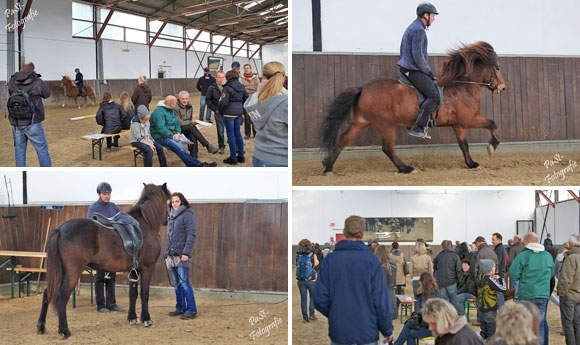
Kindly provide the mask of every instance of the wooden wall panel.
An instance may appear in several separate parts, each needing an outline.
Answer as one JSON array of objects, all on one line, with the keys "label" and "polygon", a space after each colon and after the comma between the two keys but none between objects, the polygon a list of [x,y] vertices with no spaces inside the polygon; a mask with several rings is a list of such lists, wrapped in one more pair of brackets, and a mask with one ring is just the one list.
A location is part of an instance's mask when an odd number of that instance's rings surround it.
[{"label": "wooden wall panel", "polygon": [[[500,95],[492,94],[486,87],[482,91],[481,115],[494,120],[498,127],[501,142],[572,140],[580,138],[580,121],[577,117],[580,112],[580,58],[550,57],[499,57],[500,67],[508,89]],[[389,55],[317,54],[293,54],[292,108],[293,149],[315,149],[320,147],[321,126],[329,104],[346,88],[359,85],[381,76],[396,77],[398,73],[397,62],[399,56]],[[420,142],[406,135],[406,129],[399,127],[397,131],[397,145],[417,145],[448,144],[456,142],[452,129],[448,128],[436,128],[432,130],[433,141]],[[381,138],[374,130],[368,129],[357,138],[352,146],[360,146],[381,145]],[[485,143],[491,138],[488,130],[468,130],[467,135],[469,143]],[[438,70],[444,58],[443,56],[430,57],[430,64],[434,70]]]},{"label": "wooden wall panel", "polygon": [[[192,266],[190,273],[192,285],[197,288],[209,288],[230,290],[277,291],[288,292],[287,279],[288,221],[288,203],[196,203],[191,205],[197,220],[197,235],[193,251]],[[37,206],[13,208],[16,218],[0,218],[0,250],[42,251],[49,219],[51,230],[71,218],[85,218],[89,205],[81,206],[66,206],[60,210],[42,210]],[[157,286],[171,286],[171,281],[161,256],[157,263],[152,285]],[[22,258],[20,263],[27,267],[40,267],[40,259]],[[0,284],[9,283],[10,277],[6,269],[0,269]],[[162,251],[166,248],[167,228],[163,226],[160,231]],[[127,284],[127,275],[118,275],[117,280],[120,284]],[[121,210],[128,211],[132,205],[118,205]],[[0,207],[0,215],[6,214],[10,211],[5,207]],[[88,277],[83,276],[82,280],[88,282]]]}]

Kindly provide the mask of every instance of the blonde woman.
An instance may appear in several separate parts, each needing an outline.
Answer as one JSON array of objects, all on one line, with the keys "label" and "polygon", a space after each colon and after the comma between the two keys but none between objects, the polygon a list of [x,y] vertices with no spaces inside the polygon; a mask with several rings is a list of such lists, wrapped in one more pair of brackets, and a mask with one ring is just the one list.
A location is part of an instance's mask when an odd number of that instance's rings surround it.
[{"label": "blonde woman", "polygon": [[254,150],[252,160],[254,167],[288,167],[288,92],[283,86],[285,78],[285,69],[283,64],[274,60],[264,65],[263,70],[263,81],[258,88],[257,92],[251,95],[245,103],[244,107],[253,122],[256,132],[254,143]]},{"label": "blonde woman", "polygon": [[478,334],[469,327],[465,316],[459,316],[454,306],[449,302],[440,298],[431,298],[424,303],[422,311],[423,321],[428,324],[429,329],[437,339],[435,344],[442,345],[483,345],[484,341],[480,338]]},{"label": "blonde woman", "polygon": [[152,99],[152,93],[150,88],[147,83],[147,77],[144,75],[140,75],[138,78],[138,86],[135,88],[131,98],[135,108],[142,104],[149,110],[149,104]]},{"label": "blonde woman", "polygon": [[127,115],[125,119],[122,124],[124,130],[125,129],[130,129],[132,119],[136,114],[136,108],[132,102],[127,92],[121,92],[119,101],[122,108],[126,111]]},{"label": "blonde woman", "polygon": [[[385,276],[387,284],[389,295],[393,309],[395,309],[396,303],[395,291],[397,272],[397,266],[395,262],[391,258],[388,247],[384,245],[379,245],[375,250],[375,254],[381,263]],[[393,318],[396,319],[398,314],[394,313]]]},{"label": "blonde woman", "polygon": [[414,306],[415,310],[421,310],[421,302],[418,296],[419,280],[422,273],[427,272],[433,274],[433,265],[431,257],[427,253],[426,247],[424,242],[420,241],[415,244],[414,254],[411,256],[410,263],[410,273],[412,277],[412,285],[415,302]]},{"label": "blonde woman", "polygon": [[486,344],[495,345],[539,345],[540,341],[538,335],[534,332],[535,322],[531,311],[526,306],[521,303],[512,301],[506,303],[499,311],[496,318],[496,322],[497,326],[495,336]]}]

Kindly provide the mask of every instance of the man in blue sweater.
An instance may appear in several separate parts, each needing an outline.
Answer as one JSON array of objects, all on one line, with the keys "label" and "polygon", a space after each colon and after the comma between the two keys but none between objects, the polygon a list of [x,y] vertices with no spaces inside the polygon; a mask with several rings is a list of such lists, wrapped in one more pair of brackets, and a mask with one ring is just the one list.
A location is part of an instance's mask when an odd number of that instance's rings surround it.
[{"label": "man in blue sweater", "polygon": [[379,331],[384,337],[383,344],[392,341],[394,308],[391,304],[382,265],[374,254],[368,250],[363,240],[365,225],[365,219],[359,216],[351,216],[345,220],[343,233],[346,239],[337,243],[333,252],[322,261],[313,293],[314,307],[328,318],[330,345],[341,344],[352,344],[377,345]]},{"label": "man in blue sweater", "polygon": [[410,135],[424,139],[428,139],[432,138],[427,134],[427,126],[430,116],[437,108],[439,101],[438,89],[434,83],[435,77],[428,64],[428,57],[427,50],[428,42],[426,34],[426,30],[435,21],[435,17],[438,13],[435,7],[429,3],[420,3],[417,9],[417,17],[408,27],[404,33],[400,47],[400,53],[401,57],[397,64],[401,68],[399,69],[427,99],[421,105],[419,114],[415,123],[409,132]]}]

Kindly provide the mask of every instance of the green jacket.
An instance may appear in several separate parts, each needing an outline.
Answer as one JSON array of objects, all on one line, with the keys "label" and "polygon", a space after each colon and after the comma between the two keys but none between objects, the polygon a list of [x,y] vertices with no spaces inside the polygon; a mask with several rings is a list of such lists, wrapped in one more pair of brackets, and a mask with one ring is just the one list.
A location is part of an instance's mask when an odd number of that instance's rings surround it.
[{"label": "green jacket", "polygon": [[565,253],[565,258],[562,265],[562,268],[558,282],[557,292],[560,297],[564,296],[575,302],[580,302],[580,274],[578,274],[580,271],[580,248],[576,247]]},{"label": "green jacket", "polygon": [[548,299],[550,296],[550,279],[554,276],[555,265],[551,254],[545,251],[543,245],[536,243],[530,243],[525,248],[514,260],[511,265],[508,272],[509,276],[512,280],[519,280],[519,285],[517,294],[519,299],[526,300],[538,298],[541,299]]},{"label": "green jacket", "polygon": [[178,119],[173,109],[166,108],[165,106],[158,106],[151,115],[150,120],[150,133],[153,139],[157,139],[162,138],[171,139],[175,133],[181,133],[181,127]]}]

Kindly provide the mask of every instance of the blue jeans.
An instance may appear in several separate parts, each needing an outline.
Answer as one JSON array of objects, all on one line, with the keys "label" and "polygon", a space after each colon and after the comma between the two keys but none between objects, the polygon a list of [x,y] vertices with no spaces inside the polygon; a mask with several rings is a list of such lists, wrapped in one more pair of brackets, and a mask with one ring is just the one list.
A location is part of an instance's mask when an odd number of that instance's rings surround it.
[{"label": "blue jeans", "polygon": [[433,336],[430,330],[426,328],[422,327],[418,330],[414,330],[410,328],[410,322],[405,322],[405,323],[397,339],[395,340],[394,345],[402,345],[406,341],[406,345],[416,345],[417,339],[421,339],[426,337]]},{"label": "blue jeans", "polygon": [[167,148],[177,154],[178,157],[184,162],[186,166],[191,167],[199,167],[202,163],[198,160],[190,155],[179,142],[174,141],[173,139],[163,138],[158,138],[160,139],[155,139],[155,143],[156,142]]},{"label": "blue jeans", "polygon": [[224,117],[220,114],[215,113],[215,118],[216,128],[218,140],[218,148],[223,149],[225,148],[224,133]]},{"label": "blue jeans", "polygon": [[240,128],[242,121],[242,115],[234,118],[230,117],[224,117],[224,122],[228,139],[228,143],[230,150],[230,156],[233,160],[244,156],[244,143]]},{"label": "blue jeans", "polygon": [[15,150],[15,159],[16,167],[26,167],[26,158],[27,144],[29,139],[37,154],[40,167],[51,167],[51,161],[48,149],[48,144],[42,123],[38,123],[23,127],[18,127],[12,126],[12,130]]},{"label": "blue jeans", "polygon": [[287,167],[287,165],[279,165],[263,161],[253,156],[252,158],[252,162],[254,167]]},{"label": "blue jeans", "polygon": [[458,311],[458,315],[465,315],[465,311],[464,304],[468,299],[475,299],[475,296],[471,295],[473,294],[465,293],[461,293],[457,295],[457,306],[459,307]]},{"label": "blue jeans", "polygon": [[204,113],[206,106],[206,96],[201,96],[200,99],[200,103],[199,118],[202,122],[203,121],[211,122],[211,114],[212,112],[210,108],[208,107],[207,106],[206,116],[206,120],[204,120]]},{"label": "blue jeans", "polygon": [[[152,167],[152,159],[154,151],[152,150],[150,146],[145,144],[141,142],[132,142],[131,145],[140,149],[141,152],[143,152],[144,167]],[[161,167],[167,167],[166,157],[162,146],[158,142],[154,141],[154,145],[157,153],[159,162]]]},{"label": "blue jeans", "polygon": [[480,324],[480,336],[485,340],[486,340],[495,334],[496,329],[496,325],[495,318],[497,314],[497,311],[489,311],[485,312],[481,311],[478,313],[478,317]]},{"label": "blue jeans", "polygon": [[457,298],[457,285],[455,282],[454,284],[444,287],[440,287],[440,292],[442,296],[442,298],[448,301],[455,307],[458,312],[459,310]]},{"label": "blue jeans", "polygon": [[181,266],[177,267],[172,267],[171,270],[176,297],[176,304],[175,311],[186,313],[190,313],[197,314],[197,310],[194,296],[194,292],[192,287],[188,279],[189,267],[184,267]]},{"label": "blue jeans", "polygon": [[580,323],[577,321],[580,320],[580,302],[576,302],[564,296],[560,296],[560,308],[561,320],[565,337],[566,344],[571,344],[580,345]]},{"label": "blue jeans", "polygon": [[420,297],[418,297],[417,293],[419,285],[419,280],[412,280],[413,298],[415,299],[414,304],[414,310],[416,311],[420,311],[422,307],[422,303],[420,299]]},{"label": "blue jeans", "polygon": [[[301,309],[303,320],[308,320],[308,318],[314,316],[314,303],[312,297],[312,293],[315,283],[314,281],[308,280],[298,280],[297,282],[300,294],[301,304]],[[307,293],[310,297],[310,300],[308,304],[308,298]],[[307,303],[309,306],[307,311]]]},{"label": "blue jeans", "polygon": [[548,299],[534,298],[536,299],[530,299],[529,301],[535,304],[538,308],[540,313],[541,319],[539,331],[540,345],[549,345],[549,329],[548,324],[546,319]]}]

